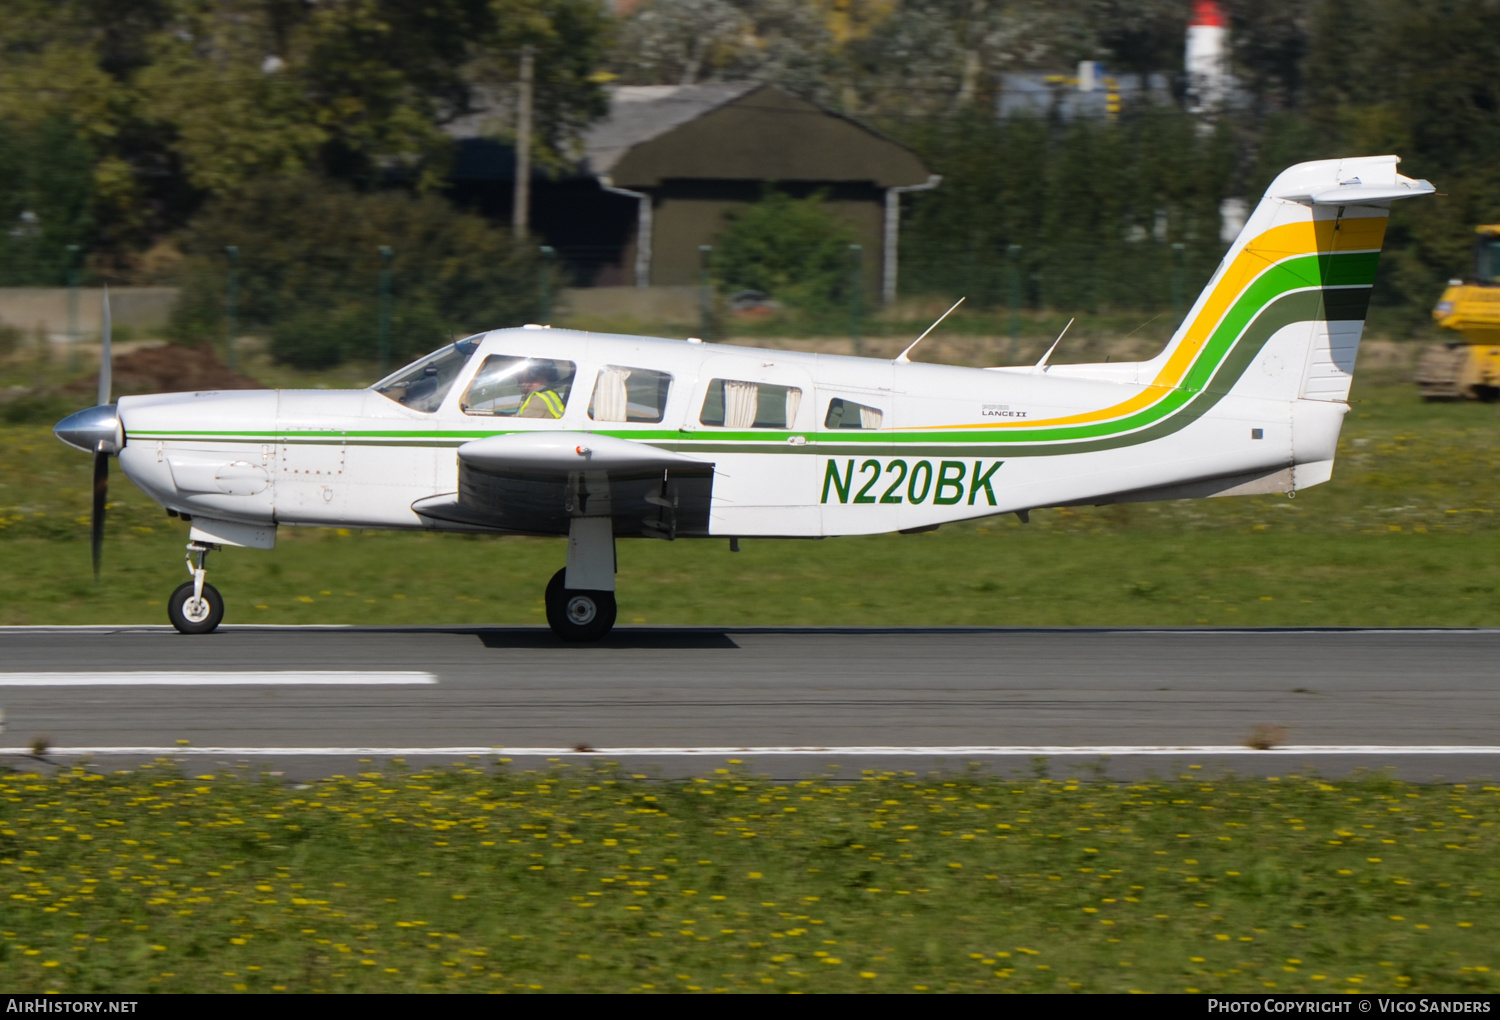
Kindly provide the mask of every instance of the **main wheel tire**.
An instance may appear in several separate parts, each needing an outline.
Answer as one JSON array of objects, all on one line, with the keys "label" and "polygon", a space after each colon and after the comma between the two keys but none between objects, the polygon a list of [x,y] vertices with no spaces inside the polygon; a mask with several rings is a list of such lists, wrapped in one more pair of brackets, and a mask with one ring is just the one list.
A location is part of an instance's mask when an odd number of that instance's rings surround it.
[{"label": "main wheel tire", "polygon": [[172,594],[168,603],[169,619],[173,626],[182,634],[205,634],[214,631],[222,620],[224,613],[224,604],[221,594],[210,584],[204,583],[202,590],[202,598],[195,603],[193,594],[194,584],[190,581],[179,586]]},{"label": "main wheel tire", "polygon": [[617,608],[614,592],[568,589],[564,587],[566,570],[558,570],[548,583],[545,594],[546,613],[549,625],[559,639],[570,642],[586,642],[600,640],[610,632],[616,620]]}]

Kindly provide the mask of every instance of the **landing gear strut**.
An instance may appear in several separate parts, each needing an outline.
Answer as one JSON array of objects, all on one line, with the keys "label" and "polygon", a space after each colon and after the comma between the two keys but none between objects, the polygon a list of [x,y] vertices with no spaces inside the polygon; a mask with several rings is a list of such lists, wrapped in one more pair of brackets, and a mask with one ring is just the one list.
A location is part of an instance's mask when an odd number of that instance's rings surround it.
[{"label": "landing gear strut", "polygon": [[181,585],[173,592],[168,601],[169,620],[179,632],[186,634],[203,634],[213,632],[222,620],[224,612],[223,599],[217,589],[205,582],[205,563],[207,554],[216,546],[191,541],[187,546],[187,568],[193,579]]}]

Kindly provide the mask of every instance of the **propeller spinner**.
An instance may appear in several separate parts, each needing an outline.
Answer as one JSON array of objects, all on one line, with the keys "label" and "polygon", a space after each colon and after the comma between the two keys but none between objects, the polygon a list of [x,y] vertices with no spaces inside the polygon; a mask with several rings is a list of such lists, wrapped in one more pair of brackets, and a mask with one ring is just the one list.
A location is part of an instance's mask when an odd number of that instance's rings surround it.
[{"label": "propeller spinner", "polygon": [[111,402],[112,378],[111,321],[108,291],[106,286],[103,299],[101,360],[97,398],[97,406],[70,415],[55,426],[54,433],[62,442],[94,455],[91,531],[91,550],[94,576],[99,579],[109,472],[109,457],[118,455],[125,443],[124,430],[115,404]]}]

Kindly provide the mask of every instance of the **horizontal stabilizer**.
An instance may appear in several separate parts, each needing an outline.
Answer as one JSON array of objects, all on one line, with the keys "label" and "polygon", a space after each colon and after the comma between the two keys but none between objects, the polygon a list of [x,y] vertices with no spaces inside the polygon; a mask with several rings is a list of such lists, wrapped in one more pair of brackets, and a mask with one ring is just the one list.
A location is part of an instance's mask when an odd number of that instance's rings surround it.
[{"label": "horizontal stabilizer", "polygon": [[1299,164],[1286,170],[1274,180],[1266,192],[1267,197],[1316,205],[1385,205],[1392,201],[1431,194],[1436,190],[1428,181],[1404,176],[1396,171],[1400,159],[1393,155],[1317,161]]},{"label": "horizontal stabilizer", "polygon": [[1312,204],[1331,205],[1373,204],[1426,195],[1434,193],[1435,189],[1428,181],[1404,178],[1408,185],[1384,186],[1359,184],[1342,186],[1317,192],[1309,196]]}]

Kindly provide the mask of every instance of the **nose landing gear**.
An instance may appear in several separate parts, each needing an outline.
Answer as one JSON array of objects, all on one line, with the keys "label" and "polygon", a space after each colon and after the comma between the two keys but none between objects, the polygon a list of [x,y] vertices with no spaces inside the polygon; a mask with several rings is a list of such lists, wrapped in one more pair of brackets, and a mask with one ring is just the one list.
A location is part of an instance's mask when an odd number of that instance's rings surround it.
[{"label": "nose landing gear", "polygon": [[224,616],[224,601],[215,587],[205,582],[205,562],[208,553],[218,547],[198,542],[189,542],[187,546],[186,566],[193,579],[176,588],[168,600],[169,618],[174,627],[183,634],[205,634],[215,630]]}]

